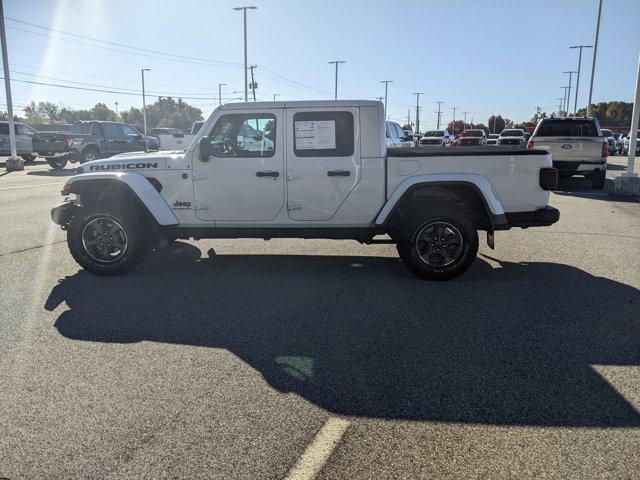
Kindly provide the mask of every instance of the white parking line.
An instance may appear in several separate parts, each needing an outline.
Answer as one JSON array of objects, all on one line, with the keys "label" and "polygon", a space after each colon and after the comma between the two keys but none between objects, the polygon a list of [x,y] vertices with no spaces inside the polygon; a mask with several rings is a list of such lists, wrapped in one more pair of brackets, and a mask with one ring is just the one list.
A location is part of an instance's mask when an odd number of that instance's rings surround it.
[{"label": "white parking line", "polygon": [[332,417],[328,419],[321,429],[317,433],[313,440],[307,447],[301,456],[285,478],[285,480],[310,480],[320,471],[341,439],[351,422],[345,419]]},{"label": "white parking line", "polygon": [[28,188],[46,186],[58,185],[62,185],[66,182],[57,182],[55,183],[36,184],[30,185],[24,185],[18,186],[4,187],[0,188],[0,191],[7,190],[24,188]]}]

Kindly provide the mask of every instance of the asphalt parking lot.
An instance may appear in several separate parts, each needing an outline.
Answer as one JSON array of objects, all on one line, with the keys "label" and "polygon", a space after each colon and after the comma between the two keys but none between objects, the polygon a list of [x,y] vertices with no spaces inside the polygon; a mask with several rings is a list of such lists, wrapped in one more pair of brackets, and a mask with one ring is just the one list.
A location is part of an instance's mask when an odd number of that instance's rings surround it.
[{"label": "asphalt parking lot", "polygon": [[[550,202],[561,211],[561,221],[549,228],[497,232],[495,251],[483,245],[476,263],[461,278],[443,284],[416,280],[400,263],[392,245],[363,246],[351,241],[299,240],[217,240],[179,243],[150,257],[130,275],[116,278],[95,277],[79,269],[68,252],[63,232],[49,220],[50,207],[62,200],[59,191],[71,169],[55,172],[41,161],[20,172],[0,173],[0,478],[302,478],[316,470],[319,478],[558,478],[640,479],[640,199],[613,198],[608,192],[592,191],[582,179],[565,180]],[[610,180],[621,173],[623,158],[611,157]]]}]

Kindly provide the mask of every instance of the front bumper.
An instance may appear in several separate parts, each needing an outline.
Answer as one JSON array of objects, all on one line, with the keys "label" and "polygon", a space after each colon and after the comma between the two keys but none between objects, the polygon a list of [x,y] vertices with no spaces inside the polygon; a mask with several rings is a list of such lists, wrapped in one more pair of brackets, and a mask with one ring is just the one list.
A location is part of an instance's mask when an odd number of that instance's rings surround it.
[{"label": "front bumper", "polygon": [[66,201],[58,205],[51,210],[51,217],[53,222],[63,227],[63,229],[66,229],[77,210],[79,206],[75,200]]},{"label": "front bumper", "polygon": [[513,227],[527,228],[530,227],[547,226],[551,225],[559,220],[560,214],[559,210],[550,206],[545,207],[534,211],[520,212],[506,212],[506,216],[508,224],[508,228]]}]

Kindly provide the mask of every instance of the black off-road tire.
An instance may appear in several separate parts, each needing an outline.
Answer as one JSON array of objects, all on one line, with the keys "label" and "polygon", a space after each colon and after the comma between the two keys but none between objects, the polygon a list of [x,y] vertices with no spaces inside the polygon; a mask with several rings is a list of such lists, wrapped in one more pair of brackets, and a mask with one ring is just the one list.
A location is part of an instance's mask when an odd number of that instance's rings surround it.
[{"label": "black off-road tire", "polygon": [[56,170],[60,170],[64,168],[67,164],[67,159],[63,157],[48,157],[50,158],[46,158],[47,163],[54,169]]},{"label": "black off-road tire", "polygon": [[[458,276],[467,270],[475,259],[478,249],[478,235],[472,220],[464,213],[452,207],[444,206],[440,208],[434,208],[412,217],[397,243],[397,250],[404,265],[419,278],[429,280],[448,280]],[[450,231],[457,234],[460,239],[459,253],[451,263],[440,265],[431,264],[423,259],[430,252],[434,253],[429,258],[439,258],[434,249],[439,247],[434,242],[434,247],[426,246],[433,249],[421,254],[419,243],[424,244],[424,233],[440,225],[449,225],[453,227]]]},{"label": "black off-road tire", "polygon": [[[124,274],[134,268],[143,261],[149,250],[149,244],[148,225],[147,221],[135,212],[122,212],[108,208],[90,207],[83,207],[75,215],[67,232],[67,241],[69,250],[76,262],[86,270],[97,275],[111,276]],[[120,254],[112,260],[99,259],[100,253],[96,253],[96,246],[86,246],[91,241],[95,241],[95,236],[89,239],[89,234],[96,230],[95,225],[101,225],[116,225],[117,233],[121,235],[120,229],[124,232],[125,246]]]},{"label": "black off-road tire", "polygon": [[592,189],[602,190],[604,188],[606,180],[606,170],[599,170],[598,172],[594,172],[591,176],[591,183]]}]

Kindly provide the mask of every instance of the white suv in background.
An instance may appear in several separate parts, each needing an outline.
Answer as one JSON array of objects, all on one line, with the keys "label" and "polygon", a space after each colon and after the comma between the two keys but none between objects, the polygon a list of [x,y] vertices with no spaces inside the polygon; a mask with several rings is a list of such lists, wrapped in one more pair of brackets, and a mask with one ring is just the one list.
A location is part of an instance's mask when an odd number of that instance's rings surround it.
[{"label": "white suv in background", "polygon": [[547,150],[552,154],[553,166],[559,170],[560,176],[567,178],[577,174],[590,178],[594,189],[602,189],[605,183],[606,175],[608,148],[609,143],[602,133],[598,122],[595,118],[583,117],[566,117],[562,118],[545,118],[540,121],[528,143],[527,148]]},{"label": "white suv in background", "polygon": [[414,147],[413,138],[412,136],[407,135],[398,123],[390,121],[386,121],[386,144],[388,148],[410,147]]},{"label": "white suv in background", "polygon": [[520,148],[524,148],[525,144],[524,137],[525,133],[523,129],[504,129],[500,134],[497,141],[497,145],[512,145]]},{"label": "white suv in background", "polygon": [[452,137],[446,128],[445,130],[436,130],[426,131],[420,139],[419,146],[449,146],[452,140]]}]

